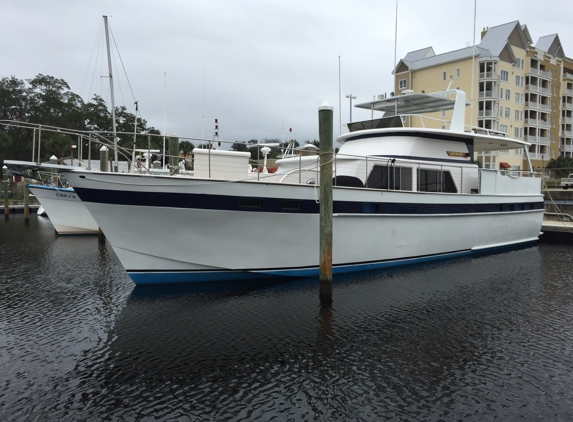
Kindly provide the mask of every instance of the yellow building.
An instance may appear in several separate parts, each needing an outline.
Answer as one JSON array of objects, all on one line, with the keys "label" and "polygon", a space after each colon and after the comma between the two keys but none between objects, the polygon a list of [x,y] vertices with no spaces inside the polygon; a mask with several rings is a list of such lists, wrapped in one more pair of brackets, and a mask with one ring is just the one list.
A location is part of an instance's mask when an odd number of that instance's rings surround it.
[{"label": "yellow building", "polygon": [[[466,125],[484,130],[505,133],[510,137],[530,142],[529,154],[534,168],[542,168],[553,158],[563,155],[571,157],[573,153],[573,59],[567,59],[557,34],[542,37],[534,44],[526,26],[516,21],[505,24],[483,29],[480,44],[437,55],[431,47],[411,52],[399,61],[394,71],[395,79],[395,91],[397,95],[408,91],[432,93],[450,88],[457,88],[466,92],[469,105],[466,114]],[[482,153],[478,158],[485,168],[512,168],[516,170],[529,170],[523,151]],[[451,111],[433,115],[436,119],[449,120]]]}]

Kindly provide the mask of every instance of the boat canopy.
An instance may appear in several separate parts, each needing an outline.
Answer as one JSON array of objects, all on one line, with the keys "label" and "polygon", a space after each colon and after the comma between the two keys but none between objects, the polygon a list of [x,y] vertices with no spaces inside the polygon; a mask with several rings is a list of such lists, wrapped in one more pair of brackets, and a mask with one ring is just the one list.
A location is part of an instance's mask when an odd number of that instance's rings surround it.
[{"label": "boat canopy", "polygon": [[358,104],[354,107],[365,109],[384,112],[388,115],[393,114],[397,111],[400,114],[420,114],[453,109],[455,104],[455,99],[449,98],[445,96],[449,91],[440,92],[431,94],[419,93],[409,93]]}]

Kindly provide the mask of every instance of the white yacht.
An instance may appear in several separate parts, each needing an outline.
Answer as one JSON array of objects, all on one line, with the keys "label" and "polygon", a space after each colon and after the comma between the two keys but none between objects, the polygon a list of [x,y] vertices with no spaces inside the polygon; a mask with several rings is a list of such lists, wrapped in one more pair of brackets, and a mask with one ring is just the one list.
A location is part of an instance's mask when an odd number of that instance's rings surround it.
[{"label": "white yacht", "polygon": [[[349,125],[352,131],[336,139],[341,146],[333,162],[333,274],[340,274],[422,262],[526,246],[538,241],[544,212],[540,177],[532,172],[480,169],[473,159],[476,152],[519,149],[527,155],[528,143],[511,139],[504,134],[464,126],[465,93],[454,90],[430,94],[408,94],[360,105],[387,112],[384,118]],[[274,174],[249,173],[248,154],[228,151],[196,151],[193,176],[181,175],[176,177],[111,173],[95,173],[70,169],[64,174],[100,227],[135,284],[199,282],[285,276],[301,277],[318,275],[319,258],[319,155],[309,155],[277,160],[278,169]],[[403,121],[413,120],[413,113],[447,109],[455,110],[448,130],[404,126]],[[403,110],[409,117],[399,115]]]}]

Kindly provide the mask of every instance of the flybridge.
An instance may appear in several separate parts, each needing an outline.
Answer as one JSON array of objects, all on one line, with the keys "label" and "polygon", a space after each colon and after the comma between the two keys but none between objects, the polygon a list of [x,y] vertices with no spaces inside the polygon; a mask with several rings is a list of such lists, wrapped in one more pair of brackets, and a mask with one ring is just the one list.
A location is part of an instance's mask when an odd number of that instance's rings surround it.
[{"label": "flybridge", "polygon": [[[470,104],[466,100],[466,96],[465,92],[454,89],[429,94],[408,92],[401,95],[376,100],[369,102],[357,104],[355,107],[374,111],[380,111],[385,113],[385,117],[400,115],[416,115],[433,112],[449,110],[454,110],[450,126],[450,130],[455,131],[464,131],[465,107]],[[449,97],[454,95],[454,99]]]}]

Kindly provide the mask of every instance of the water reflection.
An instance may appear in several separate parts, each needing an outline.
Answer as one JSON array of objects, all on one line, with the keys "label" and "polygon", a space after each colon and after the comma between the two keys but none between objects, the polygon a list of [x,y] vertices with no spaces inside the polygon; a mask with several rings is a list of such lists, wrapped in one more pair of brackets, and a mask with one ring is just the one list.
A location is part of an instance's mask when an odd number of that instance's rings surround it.
[{"label": "water reflection", "polygon": [[573,359],[568,351],[573,341],[573,277],[569,269],[570,246],[548,245],[474,259],[466,259],[428,266],[335,279],[333,306],[320,307],[317,279],[266,284],[261,282],[161,287],[134,287],[109,247],[92,238],[54,238],[53,233],[31,217],[30,228],[3,226],[0,239],[2,263],[7,266],[0,284],[0,365],[4,376],[0,383],[0,417],[16,420],[148,420],[406,420],[571,419]]}]

